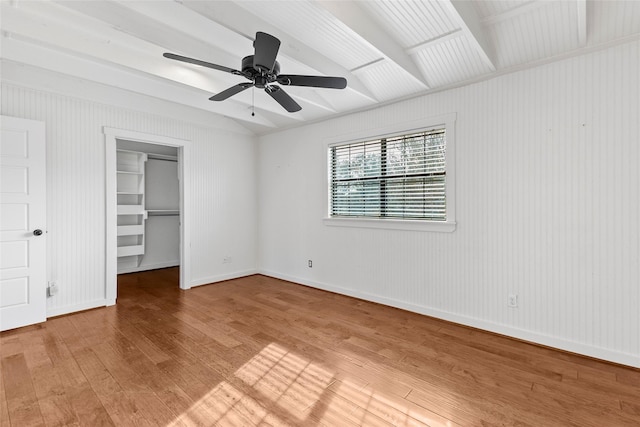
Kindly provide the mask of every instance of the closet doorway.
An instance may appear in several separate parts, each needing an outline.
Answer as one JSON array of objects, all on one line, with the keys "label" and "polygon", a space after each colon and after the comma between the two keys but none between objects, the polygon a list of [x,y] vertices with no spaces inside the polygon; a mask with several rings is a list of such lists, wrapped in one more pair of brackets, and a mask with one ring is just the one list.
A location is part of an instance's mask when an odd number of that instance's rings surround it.
[{"label": "closet doorway", "polygon": [[111,128],[104,128],[106,147],[106,215],[106,295],[107,305],[114,305],[117,297],[117,274],[180,266],[180,289],[190,289],[189,270],[187,209],[189,205],[188,186],[184,171],[188,169],[189,141]]}]

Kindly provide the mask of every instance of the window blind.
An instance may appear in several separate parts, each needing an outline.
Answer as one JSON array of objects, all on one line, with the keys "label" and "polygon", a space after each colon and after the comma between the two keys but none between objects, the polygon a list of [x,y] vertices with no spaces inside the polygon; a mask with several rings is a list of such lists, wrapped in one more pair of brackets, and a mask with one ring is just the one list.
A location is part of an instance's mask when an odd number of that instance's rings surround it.
[{"label": "window blind", "polygon": [[330,177],[331,175],[330,196],[331,201],[330,214],[334,217],[366,217],[400,219],[415,219],[439,221],[446,221],[446,201],[445,197],[446,173],[445,163],[446,145],[445,128],[398,136],[329,147]]}]

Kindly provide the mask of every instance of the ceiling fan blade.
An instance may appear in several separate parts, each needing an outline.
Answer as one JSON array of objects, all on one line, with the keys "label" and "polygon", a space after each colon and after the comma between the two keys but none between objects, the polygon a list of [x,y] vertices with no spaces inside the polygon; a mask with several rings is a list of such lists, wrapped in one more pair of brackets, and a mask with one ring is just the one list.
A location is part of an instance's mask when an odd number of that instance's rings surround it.
[{"label": "ceiling fan blade", "polygon": [[280,45],[280,40],[273,36],[263,32],[256,32],[256,38],[253,44],[254,45],[255,53],[253,59],[253,68],[259,71],[264,71],[271,72],[275,66],[277,53],[278,53]]},{"label": "ceiling fan blade", "polygon": [[296,112],[301,110],[301,106],[294,101],[283,89],[276,85],[270,85],[265,87],[265,91],[284,108],[291,113]]},{"label": "ceiling fan blade", "polygon": [[162,55],[166,58],[193,64],[221,71],[230,73],[236,75],[243,75],[240,71],[232,69],[231,68],[215,64],[199,60],[183,56],[171,53],[165,53]]},{"label": "ceiling fan blade", "polygon": [[347,85],[347,80],[342,77],[314,76],[300,75],[282,75],[282,74],[277,77],[277,82],[283,85],[316,87],[321,88],[325,88],[344,89]]},{"label": "ceiling fan blade", "polygon": [[228,98],[245,90],[248,88],[253,86],[253,83],[242,83],[231,87],[217,94],[210,97],[209,100],[216,101],[222,101],[228,99]]}]

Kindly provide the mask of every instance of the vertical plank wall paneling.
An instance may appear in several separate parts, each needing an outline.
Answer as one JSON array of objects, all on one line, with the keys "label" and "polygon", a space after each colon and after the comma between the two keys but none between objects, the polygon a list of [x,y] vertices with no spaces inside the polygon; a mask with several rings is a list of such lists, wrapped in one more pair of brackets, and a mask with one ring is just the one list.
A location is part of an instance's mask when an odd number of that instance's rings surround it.
[{"label": "vertical plank wall paneling", "polygon": [[[640,172],[640,42],[636,41],[462,87],[307,126],[266,135],[259,139],[259,268],[266,274],[365,298],[556,347],[640,367]],[[447,233],[330,227],[323,225],[326,171],[324,141],[359,131],[456,112],[457,230]],[[519,308],[507,308],[508,293],[519,294]],[[307,268],[307,259],[313,259],[313,268]]]},{"label": "vertical plank wall paneling", "polygon": [[[118,128],[183,139],[192,141],[191,170],[186,171],[192,183],[190,212],[192,253],[191,268],[192,286],[254,273],[256,264],[256,162],[255,137],[222,128],[210,128],[156,115],[3,83],[1,114],[46,122],[47,153],[48,280],[58,281],[59,294],[48,299],[48,315],[55,315],[95,306],[105,301],[105,147],[103,126]],[[233,263],[221,263],[224,256],[232,256]]]}]

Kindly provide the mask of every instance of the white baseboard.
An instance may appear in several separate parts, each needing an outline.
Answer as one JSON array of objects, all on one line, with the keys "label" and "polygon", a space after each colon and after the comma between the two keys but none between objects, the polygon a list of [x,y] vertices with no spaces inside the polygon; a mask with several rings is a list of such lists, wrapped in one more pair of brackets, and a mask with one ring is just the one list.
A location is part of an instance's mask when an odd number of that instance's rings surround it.
[{"label": "white baseboard", "polygon": [[79,304],[68,306],[52,308],[53,309],[47,309],[47,318],[63,315],[86,310],[111,305],[108,300],[104,299],[95,300],[86,302]]},{"label": "white baseboard", "polygon": [[191,281],[191,287],[205,285],[214,283],[248,276],[253,275],[258,273],[258,271],[254,269],[250,269],[248,270],[241,271],[220,275],[212,276],[201,278],[195,279]]},{"label": "white baseboard", "polygon": [[640,368],[640,356],[574,342],[569,340],[558,337],[549,336],[526,330],[515,328],[505,325],[457,314],[417,305],[377,295],[355,290],[340,287],[266,270],[258,270],[258,274],[264,275],[340,294],[378,303],[452,322],[480,329],[550,347],[624,365]]},{"label": "white baseboard", "polygon": [[117,274],[124,274],[145,271],[164,268],[175,267],[180,265],[180,261],[178,260],[173,261],[143,265],[137,267],[118,269]]},{"label": "white baseboard", "polygon": [[[68,314],[95,308],[115,305],[116,300],[100,299],[74,305],[47,309],[47,318]],[[199,286],[252,275],[259,273],[255,269],[246,270],[222,275],[212,276],[198,279],[191,281],[191,286]],[[144,267],[142,271],[150,268]],[[165,268],[163,267],[155,267],[158,268]]]}]

